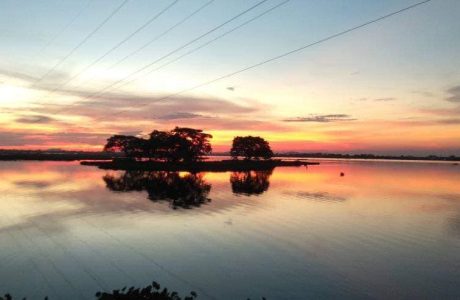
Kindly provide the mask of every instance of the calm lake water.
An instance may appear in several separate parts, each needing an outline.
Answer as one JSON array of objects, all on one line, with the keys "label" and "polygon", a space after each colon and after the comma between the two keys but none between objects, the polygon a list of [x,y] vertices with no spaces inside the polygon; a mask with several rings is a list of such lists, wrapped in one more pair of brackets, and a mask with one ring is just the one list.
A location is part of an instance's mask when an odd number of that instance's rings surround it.
[{"label": "calm lake water", "polygon": [[110,290],[132,285],[143,286],[154,280],[183,295],[193,290],[199,294],[199,299],[260,299],[263,295],[269,299],[360,298],[438,298],[460,298],[460,166],[444,163],[322,161],[322,165],[305,168],[277,168],[271,173],[206,173],[195,175],[184,173],[151,173],[106,171],[67,162],[0,162],[0,294],[8,292],[33,299],[47,295],[52,299],[92,299],[96,291]]}]

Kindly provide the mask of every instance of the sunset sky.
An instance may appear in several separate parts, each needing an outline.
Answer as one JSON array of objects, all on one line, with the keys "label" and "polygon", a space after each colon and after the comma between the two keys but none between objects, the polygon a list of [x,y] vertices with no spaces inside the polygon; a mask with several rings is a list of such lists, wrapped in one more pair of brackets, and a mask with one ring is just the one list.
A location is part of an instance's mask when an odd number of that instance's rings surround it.
[{"label": "sunset sky", "polygon": [[[235,135],[259,135],[265,137],[276,151],[294,151],[347,153],[460,155],[460,0],[435,0],[266,64],[194,89],[189,89],[417,3],[422,0],[351,1],[275,0],[156,0],[60,0],[2,0],[0,6],[0,148],[19,149],[55,149],[101,150],[106,139],[114,134],[146,135],[154,129],[172,129],[175,125],[200,128],[213,135],[214,151],[227,151]],[[232,18],[227,24],[207,33]]]}]

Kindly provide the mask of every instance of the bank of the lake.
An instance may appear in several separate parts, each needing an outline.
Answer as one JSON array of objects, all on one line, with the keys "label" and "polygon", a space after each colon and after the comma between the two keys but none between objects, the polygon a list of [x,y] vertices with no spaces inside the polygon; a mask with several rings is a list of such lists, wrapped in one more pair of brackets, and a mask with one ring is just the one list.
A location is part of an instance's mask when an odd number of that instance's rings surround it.
[{"label": "bank of the lake", "polygon": [[295,167],[313,165],[319,165],[319,162],[312,162],[304,160],[282,160],[278,159],[264,160],[231,160],[209,161],[185,162],[173,162],[151,161],[140,161],[120,159],[114,159],[116,160],[104,161],[81,161],[82,165],[99,167],[100,169],[123,170],[163,171],[177,171],[200,172],[225,172],[232,171],[236,172],[241,171],[257,171],[270,170],[276,167]]}]

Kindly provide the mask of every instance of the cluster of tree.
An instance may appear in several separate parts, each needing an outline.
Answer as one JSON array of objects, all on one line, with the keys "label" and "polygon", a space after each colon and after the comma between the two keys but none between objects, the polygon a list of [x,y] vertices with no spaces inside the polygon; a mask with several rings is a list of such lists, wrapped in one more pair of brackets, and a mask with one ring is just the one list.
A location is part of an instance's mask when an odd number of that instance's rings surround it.
[{"label": "cluster of tree", "polygon": [[163,160],[171,162],[186,161],[196,161],[211,153],[212,149],[209,139],[213,137],[199,129],[185,128],[177,127],[170,131],[161,131],[155,130],[151,132],[148,139],[133,136],[117,135],[110,137],[104,147],[104,151],[123,152],[128,157],[138,159],[145,158]]},{"label": "cluster of tree", "polygon": [[172,209],[183,208],[188,209],[199,206],[210,201],[208,195],[211,189],[211,185],[204,180],[201,174],[190,174],[182,175],[177,172],[167,172],[161,171],[155,172],[133,171],[127,171],[120,176],[115,176],[108,174],[103,177],[108,189],[117,192],[142,191],[146,191],[148,195],[148,199],[155,202],[160,201],[167,201]]},{"label": "cluster of tree", "polygon": [[257,159],[261,158],[265,159],[269,159],[273,156],[273,152],[270,147],[268,142],[264,139],[260,137],[248,136],[243,137],[238,136],[233,139],[232,147],[230,151],[230,155],[235,159],[239,157],[244,157],[245,159],[249,159],[253,158]]},{"label": "cluster of tree", "polygon": [[[178,162],[180,161],[189,162],[200,160],[203,156],[211,154],[212,149],[210,141],[212,135],[203,132],[203,130],[190,128],[177,127],[170,131],[161,131],[155,130],[151,132],[148,139],[134,136],[122,135],[115,135],[109,138],[104,148],[104,151],[111,152],[123,152],[127,158],[141,159],[145,158],[157,160],[162,160],[170,162]],[[273,152],[266,140],[260,137],[250,136],[238,136],[233,139],[232,147],[230,153],[233,158],[243,157],[246,159],[269,159],[273,156]]]}]

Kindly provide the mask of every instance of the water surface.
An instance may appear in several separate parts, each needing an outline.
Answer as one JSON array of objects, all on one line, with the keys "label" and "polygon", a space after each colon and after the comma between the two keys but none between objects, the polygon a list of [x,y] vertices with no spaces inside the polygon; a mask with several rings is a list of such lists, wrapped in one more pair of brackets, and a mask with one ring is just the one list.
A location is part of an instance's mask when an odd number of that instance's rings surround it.
[{"label": "water surface", "polygon": [[92,299],[95,292],[133,285],[142,286],[154,280],[184,295],[194,289],[202,299],[259,299],[263,296],[272,299],[340,298],[460,298],[460,167],[447,163],[384,162],[372,161],[344,161],[336,160],[305,168],[278,168],[272,172],[230,173],[153,173],[106,171],[67,162],[0,162],[0,293],[9,292],[19,297],[27,296],[32,299],[47,295],[52,299]]}]

